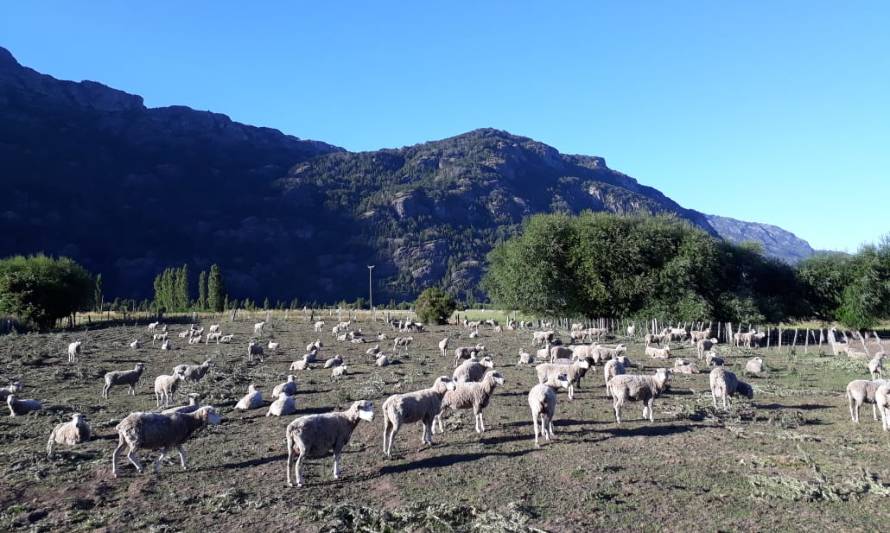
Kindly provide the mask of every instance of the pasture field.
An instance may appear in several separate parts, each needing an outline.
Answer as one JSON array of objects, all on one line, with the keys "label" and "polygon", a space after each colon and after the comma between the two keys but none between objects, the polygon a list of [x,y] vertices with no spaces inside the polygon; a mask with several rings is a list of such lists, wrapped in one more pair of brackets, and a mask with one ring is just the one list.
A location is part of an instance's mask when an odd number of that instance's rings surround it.
[{"label": "pasture field", "polygon": [[[171,323],[172,353],[153,348],[145,326],[106,326],[84,331],[0,336],[0,381],[19,379],[26,385],[21,397],[43,400],[44,411],[25,417],[0,416],[0,530],[215,531],[248,528],[259,531],[423,531],[738,530],[877,530],[890,519],[890,439],[864,406],[860,426],[851,424],[843,392],[848,380],[867,377],[866,362],[822,354],[812,347],[809,354],[720,347],[730,369],[741,376],[745,361],[756,352],[766,360],[766,376],[747,379],[755,389],[754,401],[737,399],[728,413],[712,408],[706,368],[696,375],[674,375],[672,389],[655,402],[655,423],[640,420],[641,404],[630,404],[619,427],[604,392],[601,365],[590,371],[572,403],[560,391],[555,440],[535,449],[526,392],[537,381],[532,367],[516,365],[519,349],[533,350],[530,331],[483,332],[474,341],[458,326],[433,326],[429,332],[411,334],[415,340],[397,364],[378,369],[364,351],[372,345],[338,342],[330,336],[331,318],[319,336],[305,319],[275,320],[264,337],[281,343],[281,354],[267,354],[264,362],[247,362],[246,348],[254,320],[242,316],[237,322],[222,321],[222,333],[235,333],[233,344],[189,346],[175,335],[188,325]],[[345,407],[357,399],[373,400],[377,415],[372,423],[361,422],[343,456],[341,480],[331,480],[331,458],[306,461],[304,489],[286,487],[284,429],[294,417],[265,417],[266,408],[242,413],[231,409],[252,382],[267,394],[286,377],[290,363],[303,355],[305,345],[320,336],[324,345],[320,356],[344,355],[350,372],[338,382],[330,382],[330,371],[317,368],[298,373],[297,416]],[[203,430],[186,443],[190,468],[183,472],[174,453],[156,476],[150,466],[141,475],[123,458],[120,479],[111,477],[110,458],[117,441],[114,425],[132,411],[154,409],[153,379],[180,363],[198,363],[209,356],[217,363],[202,383],[180,387],[177,404],[195,389],[222,411],[223,424]],[[482,342],[507,380],[485,412],[486,433],[474,433],[472,412],[462,411],[447,418],[445,435],[435,434],[433,448],[420,448],[421,426],[407,426],[397,435],[392,459],[383,458],[381,404],[388,395],[428,387],[438,375],[451,375],[451,357],[440,358],[436,344],[448,334],[452,347]],[[77,411],[87,415],[96,437],[73,450],[60,447],[53,461],[46,458],[45,444],[52,427]],[[100,397],[104,371],[130,368],[140,360],[147,365],[136,397],[127,396],[123,387],[113,388],[108,402]],[[618,339],[627,342],[635,373],[651,373],[654,367],[673,364],[644,358],[639,340]],[[66,343],[85,337],[84,354],[67,364]],[[382,323],[358,322],[367,336],[383,331],[391,338],[397,334]],[[695,358],[694,350],[675,343],[675,357]],[[126,345],[136,337],[146,344],[134,351]]]}]

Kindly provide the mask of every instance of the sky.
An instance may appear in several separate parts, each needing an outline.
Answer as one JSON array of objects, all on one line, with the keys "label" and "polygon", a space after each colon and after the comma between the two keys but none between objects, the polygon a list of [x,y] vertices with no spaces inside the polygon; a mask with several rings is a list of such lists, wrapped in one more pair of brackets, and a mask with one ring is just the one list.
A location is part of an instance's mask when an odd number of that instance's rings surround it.
[{"label": "sky", "polygon": [[7,2],[0,17],[0,45],[9,49],[22,64],[61,79],[92,80],[143,96],[147,106],[182,105],[224,113],[240,122],[272,127],[302,138],[322,140],[355,151],[410,145],[451,136],[484,126],[502,129],[550,144],[562,152],[603,156],[610,166],[664,192],[681,205],[708,213],[778,225],[809,241],[815,248],[851,251],[890,232],[890,2],[756,1],[588,1],[540,2],[479,0],[440,2],[171,2]]}]

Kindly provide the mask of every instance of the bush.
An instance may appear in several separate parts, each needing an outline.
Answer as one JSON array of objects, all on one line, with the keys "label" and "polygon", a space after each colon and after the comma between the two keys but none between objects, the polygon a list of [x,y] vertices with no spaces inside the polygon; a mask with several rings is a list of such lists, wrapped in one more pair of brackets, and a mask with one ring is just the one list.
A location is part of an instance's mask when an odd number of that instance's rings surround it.
[{"label": "bush", "polygon": [[456,308],[456,303],[453,297],[441,289],[435,288],[428,288],[419,295],[416,301],[415,306],[417,315],[423,323],[445,324],[450,316]]},{"label": "bush", "polygon": [[69,316],[77,311],[91,308],[94,304],[93,299],[95,284],[91,275],[82,267],[71,259],[63,258],[56,259],[42,255],[28,257],[18,256],[0,260],[0,312],[16,316],[19,320],[35,325],[42,330],[52,327],[56,320]]}]

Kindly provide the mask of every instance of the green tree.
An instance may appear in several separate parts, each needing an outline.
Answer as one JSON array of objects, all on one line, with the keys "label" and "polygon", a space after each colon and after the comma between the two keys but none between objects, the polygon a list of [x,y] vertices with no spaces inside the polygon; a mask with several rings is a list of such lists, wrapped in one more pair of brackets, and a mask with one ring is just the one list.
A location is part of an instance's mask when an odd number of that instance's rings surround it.
[{"label": "green tree", "polygon": [[215,264],[211,266],[207,284],[207,302],[210,310],[216,312],[220,312],[224,310],[226,297],[221,271],[219,265]]},{"label": "green tree", "polygon": [[196,303],[196,307],[200,310],[206,310],[208,306],[207,299],[207,271],[201,271],[199,275],[198,282],[198,299]]},{"label": "green tree", "polygon": [[42,330],[49,328],[59,319],[71,315],[77,311],[94,307],[95,281],[85,269],[71,259],[63,257],[57,259],[41,255],[27,257],[21,256],[11,257],[0,261],[0,313],[12,315],[22,321],[36,326]]},{"label": "green tree", "polygon": [[175,272],[175,297],[176,309],[180,311],[186,311],[191,305],[191,300],[189,284],[189,269],[187,263]]},{"label": "green tree", "polygon": [[263,302],[263,309],[265,310],[269,310],[271,307],[271,303],[269,298],[267,297],[266,297]]},{"label": "green tree", "polygon": [[435,287],[431,287],[423,291],[418,297],[415,303],[415,312],[422,322],[429,324],[445,324],[456,308],[456,303],[453,297],[441,289]]}]

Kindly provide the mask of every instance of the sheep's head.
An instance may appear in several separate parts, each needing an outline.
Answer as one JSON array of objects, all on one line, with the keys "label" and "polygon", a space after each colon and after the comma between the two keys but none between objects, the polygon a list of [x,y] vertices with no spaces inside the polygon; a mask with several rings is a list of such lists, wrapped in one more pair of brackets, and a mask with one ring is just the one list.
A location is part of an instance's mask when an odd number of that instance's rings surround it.
[{"label": "sheep's head", "polygon": [[559,387],[564,388],[568,388],[570,384],[567,374],[563,373],[558,375],[556,379],[556,383]]},{"label": "sheep's head", "polygon": [[485,367],[490,368],[494,368],[494,364],[492,359],[488,356],[486,356],[479,361],[479,364]]},{"label": "sheep's head", "polygon": [[143,370],[144,368],[144,363],[143,363],[139,362],[141,363],[136,363],[135,368],[135,370]]},{"label": "sheep's head", "polygon": [[368,421],[372,421],[374,417],[373,402],[366,400],[360,400],[362,401],[357,401],[352,404],[351,409],[353,411],[357,414],[360,419]]},{"label": "sheep's head", "polygon": [[505,381],[504,377],[500,372],[496,371],[487,371],[483,379],[491,382],[498,385],[504,385]]},{"label": "sheep's head", "polygon": [[288,375],[287,378],[287,382],[294,382],[295,380],[295,376],[293,375]]},{"label": "sheep's head", "polygon": [[23,384],[19,381],[17,381],[12,384],[12,390],[16,391],[17,392],[21,391],[23,387]]},{"label": "sheep's head", "polygon": [[248,392],[251,393],[257,392],[257,388],[256,385],[251,383],[248,387]]},{"label": "sheep's head", "polygon": [[629,361],[628,361],[627,357],[622,355],[615,358],[616,362],[624,366],[628,366]]},{"label": "sheep's head", "polygon": [[753,388],[748,384],[744,382],[739,381],[737,385],[736,392],[741,395],[749,399],[753,399],[754,395]]},{"label": "sheep's head", "polygon": [[195,412],[196,417],[201,419],[208,425],[219,425],[222,419],[222,418],[213,406],[206,406],[199,409]]},{"label": "sheep's head", "polygon": [[76,424],[78,424],[86,421],[86,417],[84,414],[80,413],[74,413],[72,416],[72,421]]}]

